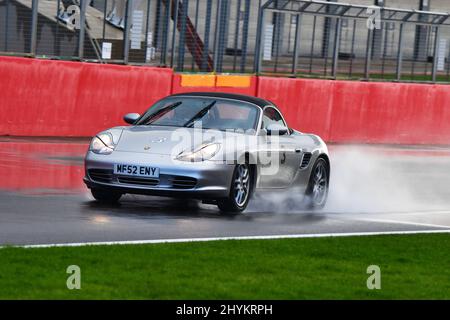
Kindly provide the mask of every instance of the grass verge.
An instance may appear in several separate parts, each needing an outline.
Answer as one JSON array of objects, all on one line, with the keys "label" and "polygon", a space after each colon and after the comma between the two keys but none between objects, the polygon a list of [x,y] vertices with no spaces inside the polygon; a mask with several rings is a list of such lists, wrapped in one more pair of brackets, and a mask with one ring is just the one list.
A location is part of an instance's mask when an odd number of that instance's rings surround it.
[{"label": "grass verge", "polygon": [[[404,235],[334,238],[228,241],[162,244],[44,248],[38,249],[6,248],[0,249],[0,299],[7,299],[433,299],[450,299],[450,234],[428,234],[424,235]],[[66,285],[68,265],[78,265],[81,269],[81,290],[67,290]],[[378,265],[381,269],[381,290],[368,290],[366,286],[368,276],[366,272],[368,265]]]}]

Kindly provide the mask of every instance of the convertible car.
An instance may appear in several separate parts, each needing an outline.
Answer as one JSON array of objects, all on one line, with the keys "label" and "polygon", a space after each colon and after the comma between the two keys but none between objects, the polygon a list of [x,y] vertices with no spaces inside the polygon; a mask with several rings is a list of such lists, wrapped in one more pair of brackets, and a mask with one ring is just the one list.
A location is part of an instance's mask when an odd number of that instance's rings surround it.
[{"label": "convertible car", "polygon": [[125,193],[199,199],[206,203],[217,205],[223,213],[236,213],[244,211],[255,193],[289,191],[310,209],[321,209],[327,201],[330,172],[330,162],[326,145],[319,136],[299,132],[288,127],[281,113],[273,103],[264,99],[241,95],[221,93],[200,93],[196,92],[171,95],[157,102],[143,114],[131,113],[124,116],[124,121],[131,125],[112,128],[98,134],[92,139],[85,160],[86,171],[84,181],[98,202],[116,203]]}]

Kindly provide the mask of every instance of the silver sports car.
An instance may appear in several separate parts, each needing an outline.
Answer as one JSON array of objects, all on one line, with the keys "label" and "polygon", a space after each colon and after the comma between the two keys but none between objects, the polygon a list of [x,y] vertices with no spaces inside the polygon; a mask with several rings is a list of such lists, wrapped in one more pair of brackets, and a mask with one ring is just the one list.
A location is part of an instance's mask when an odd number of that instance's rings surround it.
[{"label": "silver sports car", "polygon": [[132,113],[125,115],[124,120],[132,126],[115,127],[97,134],[92,140],[85,159],[86,174],[84,181],[97,201],[111,203],[117,202],[125,193],[199,199],[211,204],[216,204],[222,212],[234,213],[243,211],[255,193],[289,190],[311,209],[322,208],[327,200],[330,173],[330,162],[326,145],[320,137],[312,134],[305,134],[289,128],[277,107],[268,100],[248,96],[222,93],[183,93],[169,96],[157,102],[142,115]]}]

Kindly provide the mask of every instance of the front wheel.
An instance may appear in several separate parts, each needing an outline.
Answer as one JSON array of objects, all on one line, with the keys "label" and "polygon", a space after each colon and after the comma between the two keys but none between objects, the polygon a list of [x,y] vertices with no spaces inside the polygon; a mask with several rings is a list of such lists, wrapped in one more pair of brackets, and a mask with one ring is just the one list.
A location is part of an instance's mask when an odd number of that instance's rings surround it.
[{"label": "front wheel", "polygon": [[245,210],[248,204],[251,194],[252,178],[250,170],[250,166],[247,164],[240,164],[235,167],[231,184],[230,188],[230,192],[229,197],[217,200],[217,204],[220,210],[225,213],[239,213]]},{"label": "front wheel", "polygon": [[329,167],[327,163],[323,158],[319,158],[315,163],[312,170],[309,182],[307,188],[305,196],[306,206],[311,209],[322,209],[325,205],[327,200],[329,187]]},{"label": "front wheel", "polygon": [[97,189],[92,188],[91,191],[92,195],[98,202],[108,204],[114,204],[118,202],[122,195],[122,194],[116,192],[108,191]]}]

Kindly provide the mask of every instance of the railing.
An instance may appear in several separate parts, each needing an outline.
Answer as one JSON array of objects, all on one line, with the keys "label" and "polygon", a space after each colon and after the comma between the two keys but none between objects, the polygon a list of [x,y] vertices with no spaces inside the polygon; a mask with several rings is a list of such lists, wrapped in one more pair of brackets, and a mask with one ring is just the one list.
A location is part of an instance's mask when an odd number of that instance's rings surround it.
[{"label": "railing", "polygon": [[170,67],[182,72],[254,73],[265,75],[343,79],[432,82],[450,82],[450,20],[447,13],[396,9],[373,6],[352,5],[327,1],[287,0],[0,0],[0,54],[28,56],[70,60],[84,60],[106,63],[142,64],[155,66]]}]

